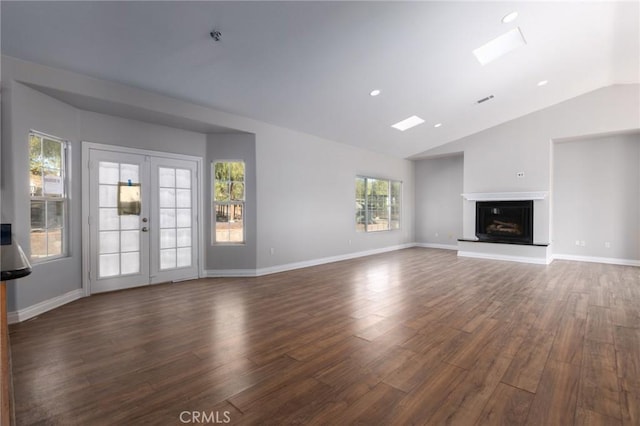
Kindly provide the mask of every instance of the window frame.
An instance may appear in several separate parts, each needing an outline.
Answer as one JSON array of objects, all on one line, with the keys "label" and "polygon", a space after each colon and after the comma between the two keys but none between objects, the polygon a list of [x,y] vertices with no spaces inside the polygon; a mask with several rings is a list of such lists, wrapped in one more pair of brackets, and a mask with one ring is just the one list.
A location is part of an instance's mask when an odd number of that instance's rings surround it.
[{"label": "window frame", "polygon": [[[61,155],[60,174],[62,182],[62,195],[58,197],[44,194],[44,176],[42,173],[42,195],[35,195],[31,187],[31,178],[29,178],[29,203],[30,207],[29,222],[29,233],[30,261],[34,264],[38,264],[70,257],[69,226],[70,221],[69,182],[70,170],[68,170],[70,162],[70,145],[69,141],[62,138],[31,129],[28,134],[27,141],[27,145],[29,148],[29,172],[30,174],[31,152],[30,146],[32,137],[36,137],[40,139],[41,156],[45,139],[61,144]],[[62,202],[62,222],[60,227],[48,227],[47,202],[58,202]],[[47,255],[43,256],[34,257],[31,241],[31,236],[34,229],[43,230],[45,233],[45,245]],[[44,203],[43,228],[33,228],[31,218],[31,210],[34,201]],[[61,252],[58,254],[49,255],[49,229],[61,229]],[[41,165],[41,173],[45,166]]]},{"label": "window frame", "polygon": [[[211,205],[212,209],[211,214],[211,245],[216,246],[241,246],[246,244],[246,207],[247,181],[246,176],[247,170],[245,161],[240,159],[219,159],[211,161],[211,194],[212,200]],[[228,201],[218,201],[215,199],[216,181],[215,168],[217,163],[242,163],[244,172],[242,181],[243,187],[243,195],[242,200],[232,200],[230,196]],[[217,228],[216,213],[218,205],[225,205],[229,206],[234,205],[242,205],[242,241],[217,241]],[[224,182],[232,182],[229,175],[229,180]],[[241,181],[232,181],[236,183]]]},{"label": "window frame", "polygon": [[[361,175],[356,175],[355,180],[355,194],[356,198],[355,217],[356,232],[370,233],[375,232],[396,231],[402,229],[402,214],[403,182],[400,180]],[[370,213],[371,209],[369,207],[368,195],[369,180],[378,181],[382,181],[387,183],[387,189],[388,199],[386,207],[386,211],[388,219],[386,229],[369,229]],[[357,207],[359,205],[358,192],[358,180],[364,180],[364,207],[361,209]],[[392,202],[392,184],[399,184],[399,200]],[[397,220],[392,220],[392,212],[395,206],[397,213]],[[360,211],[364,211],[364,223],[359,223],[359,220],[362,216]],[[393,222],[397,222],[397,227],[392,226]],[[359,225],[364,225],[364,229],[359,229]]]}]

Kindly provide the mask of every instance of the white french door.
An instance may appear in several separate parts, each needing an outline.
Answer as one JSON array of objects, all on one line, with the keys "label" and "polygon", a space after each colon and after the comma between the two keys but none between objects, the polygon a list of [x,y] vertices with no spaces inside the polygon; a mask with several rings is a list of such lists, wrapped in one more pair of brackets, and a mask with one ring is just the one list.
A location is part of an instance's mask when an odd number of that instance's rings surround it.
[{"label": "white french door", "polygon": [[198,277],[197,186],[197,161],[153,155],[88,148],[88,240],[89,285],[91,294],[164,282],[194,278]]}]

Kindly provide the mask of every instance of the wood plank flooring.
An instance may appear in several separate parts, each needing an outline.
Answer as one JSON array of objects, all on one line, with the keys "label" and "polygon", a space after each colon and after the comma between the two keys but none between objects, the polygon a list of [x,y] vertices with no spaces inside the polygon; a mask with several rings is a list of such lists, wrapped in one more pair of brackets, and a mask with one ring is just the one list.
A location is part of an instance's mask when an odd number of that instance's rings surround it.
[{"label": "wood plank flooring", "polygon": [[640,425],[640,268],[560,261],[548,266],[459,258],[451,251],[416,248],[256,278],[208,279],[129,290],[82,299],[11,328],[17,424],[102,425],[173,425],[224,422],[235,424],[500,425]]}]

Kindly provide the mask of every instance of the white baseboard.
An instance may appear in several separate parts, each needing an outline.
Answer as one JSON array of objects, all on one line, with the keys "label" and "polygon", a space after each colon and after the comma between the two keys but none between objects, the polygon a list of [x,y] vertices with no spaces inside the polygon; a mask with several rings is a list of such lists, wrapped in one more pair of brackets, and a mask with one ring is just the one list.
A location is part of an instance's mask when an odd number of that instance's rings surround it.
[{"label": "white baseboard", "polygon": [[8,323],[11,324],[21,322],[32,318],[56,308],[81,298],[85,296],[85,292],[84,289],[77,289],[72,291],[48,300],[43,301],[29,307],[12,312],[8,312],[7,317]]},{"label": "white baseboard", "polygon": [[434,243],[416,243],[415,245],[416,247],[429,248],[439,249],[450,250],[458,250],[458,248],[457,244],[455,245],[442,244]]},{"label": "white baseboard", "polygon": [[628,266],[636,266],[640,267],[640,260],[629,259],[609,258],[589,256],[584,256],[564,254],[554,254],[553,257],[554,260],[565,260],[597,263],[610,264]]},{"label": "white baseboard", "polygon": [[389,252],[408,248],[415,247],[416,243],[409,243],[399,245],[364,251],[304,261],[272,266],[263,268],[253,269],[219,270],[205,270],[205,277],[254,277],[261,276],[303,268],[346,260]]},{"label": "white baseboard", "polygon": [[461,257],[477,258],[482,259],[496,260],[518,262],[524,263],[539,264],[545,265],[551,263],[553,259],[549,259],[539,258],[524,256],[515,256],[499,254],[493,254],[483,253],[464,251],[458,251],[458,256]]}]

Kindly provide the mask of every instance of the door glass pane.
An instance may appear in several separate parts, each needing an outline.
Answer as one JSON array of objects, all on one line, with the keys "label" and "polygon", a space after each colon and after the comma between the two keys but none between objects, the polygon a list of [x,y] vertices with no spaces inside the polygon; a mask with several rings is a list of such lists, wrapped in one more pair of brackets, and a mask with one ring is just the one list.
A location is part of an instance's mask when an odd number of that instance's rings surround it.
[{"label": "door glass pane", "polygon": [[183,188],[190,189],[191,187],[191,171],[187,169],[176,169],[176,185],[174,185],[178,188]]},{"label": "door glass pane", "polygon": [[140,183],[139,176],[139,166],[136,164],[128,164],[122,163],[120,166],[120,182],[127,182],[131,179],[131,183]]},{"label": "door glass pane", "polygon": [[120,228],[123,230],[136,230],[140,228],[140,217],[136,215],[127,215],[123,216],[120,216]]},{"label": "door glass pane", "polygon": [[176,268],[176,249],[164,249],[160,251],[160,269],[164,270],[165,269]]},{"label": "door glass pane", "polygon": [[159,201],[160,207],[165,208],[171,208],[176,206],[176,194],[175,189],[169,188],[159,188]]},{"label": "door glass pane", "polygon": [[99,253],[102,254],[115,253],[119,252],[120,246],[120,236],[118,231],[104,231],[99,233]]},{"label": "door glass pane", "polygon": [[160,249],[168,248],[172,248],[176,247],[176,229],[160,229]]},{"label": "door glass pane", "polygon": [[191,246],[191,228],[179,228],[181,229],[177,229],[177,246],[180,247],[186,247]]},{"label": "door glass pane", "polygon": [[99,230],[119,230],[119,217],[117,214],[117,209],[113,208],[100,208]]},{"label": "door glass pane", "polygon": [[121,274],[134,274],[140,272],[140,252],[127,252],[121,254]]},{"label": "door glass pane", "polygon": [[99,185],[99,207],[117,207],[117,186],[113,185]]},{"label": "door glass pane", "polygon": [[188,248],[178,248],[177,251],[177,267],[184,267],[191,266],[191,251],[192,251],[190,247],[186,247]]},{"label": "door glass pane", "polygon": [[119,163],[105,162],[101,161],[99,164],[99,184],[116,184],[119,180]]},{"label": "door glass pane", "polygon": [[180,227],[190,227],[191,225],[191,209],[177,209],[177,226]]},{"label": "door glass pane", "polygon": [[185,189],[178,189],[176,192],[176,206],[180,208],[190,208],[191,206],[191,190]]},{"label": "door glass pane", "polygon": [[120,265],[119,261],[120,259],[120,254],[106,254],[99,256],[99,277],[102,278],[120,275]]},{"label": "door glass pane", "polygon": [[136,230],[131,231],[121,231],[121,250],[124,252],[128,252],[139,251],[140,247],[140,231]]},{"label": "door glass pane", "polygon": [[176,186],[176,180],[175,169],[171,168],[165,168],[161,167],[157,170],[159,170],[159,187],[169,187],[171,188]]},{"label": "door glass pane", "polygon": [[164,209],[160,209],[160,228],[174,228],[176,225],[176,209],[166,209],[162,208]]}]

